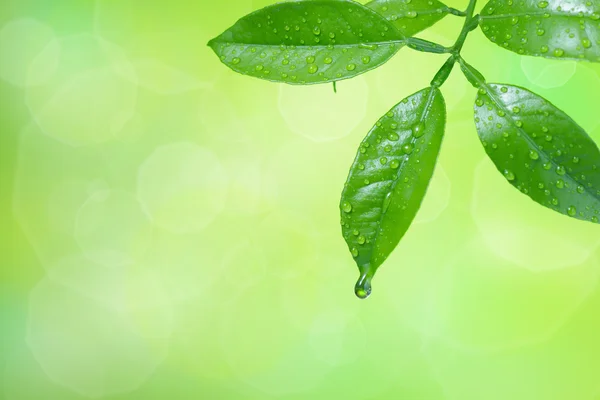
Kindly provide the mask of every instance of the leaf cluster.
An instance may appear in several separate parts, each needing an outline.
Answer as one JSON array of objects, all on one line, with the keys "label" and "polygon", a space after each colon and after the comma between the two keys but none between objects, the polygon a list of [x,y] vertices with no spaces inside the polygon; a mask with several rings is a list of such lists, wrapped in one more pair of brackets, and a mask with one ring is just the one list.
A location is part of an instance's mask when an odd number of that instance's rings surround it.
[{"label": "leaf cluster", "polygon": [[[476,0],[471,0],[465,12],[449,7],[437,0],[374,0],[365,5],[349,0],[303,0],[275,4],[247,15],[208,43],[224,64],[239,73],[275,82],[303,85],[329,83],[352,78],[382,65],[404,47],[449,56],[427,87],[403,99],[379,119],[360,144],[342,193],[340,204],[342,234],[361,273],[354,290],[358,297],[365,298],[371,293],[371,279],[408,230],[422,202],[433,174],[445,131],[446,109],[441,88],[456,63],[477,92],[474,107],[474,116],[478,135],[487,154],[508,183],[539,204],[570,217],[599,224],[600,212],[600,152],[597,145],[577,123],[547,100],[524,88],[502,83],[488,83],[481,73],[462,58],[461,50],[470,32],[479,27],[488,39],[503,49],[523,55],[565,60],[600,62],[600,0],[491,0],[475,15]],[[464,25],[453,46],[448,48],[413,36],[448,16],[464,17]]]}]

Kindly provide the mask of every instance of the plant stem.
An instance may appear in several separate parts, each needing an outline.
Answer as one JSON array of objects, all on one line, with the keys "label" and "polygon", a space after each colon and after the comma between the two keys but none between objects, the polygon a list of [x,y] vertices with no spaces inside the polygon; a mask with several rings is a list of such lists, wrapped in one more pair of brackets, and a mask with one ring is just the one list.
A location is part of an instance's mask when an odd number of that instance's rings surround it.
[{"label": "plant stem", "polygon": [[465,13],[466,17],[463,27],[457,40],[451,50],[452,54],[458,57],[466,39],[470,31],[471,31],[477,27],[479,20],[479,16],[473,16],[477,0],[470,0],[470,2]]},{"label": "plant stem", "polygon": [[458,10],[454,8],[450,7],[447,8],[448,13],[453,15],[461,17],[465,17],[467,15],[466,12]]}]

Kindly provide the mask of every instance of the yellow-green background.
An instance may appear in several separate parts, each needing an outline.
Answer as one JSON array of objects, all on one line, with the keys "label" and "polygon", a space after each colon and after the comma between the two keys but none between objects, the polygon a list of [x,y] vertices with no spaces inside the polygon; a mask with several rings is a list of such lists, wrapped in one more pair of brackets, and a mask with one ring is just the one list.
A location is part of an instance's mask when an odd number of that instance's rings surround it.
[{"label": "yellow-green background", "polygon": [[[600,400],[600,228],[544,210],[508,185],[487,159],[476,135],[472,118],[474,91],[456,70],[443,88],[449,109],[445,143],[428,196],[411,230],[375,278],[372,297],[361,302],[352,294],[357,271],[341,237],[337,204],[356,147],[375,120],[402,98],[426,86],[444,58],[404,49],[385,66],[337,86],[293,87],[238,76],[224,67],[204,44],[251,10],[270,4],[270,0],[185,1],[99,0],[6,0],[0,3],[0,329],[0,397],[10,400],[141,399],[203,399]],[[573,116],[599,142],[600,66],[523,58],[494,46],[478,30],[470,36],[463,55],[491,81],[520,84],[544,96]],[[422,36],[449,45],[459,31],[462,20],[451,15]],[[450,5],[463,10],[465,3],[455,0]]]}]

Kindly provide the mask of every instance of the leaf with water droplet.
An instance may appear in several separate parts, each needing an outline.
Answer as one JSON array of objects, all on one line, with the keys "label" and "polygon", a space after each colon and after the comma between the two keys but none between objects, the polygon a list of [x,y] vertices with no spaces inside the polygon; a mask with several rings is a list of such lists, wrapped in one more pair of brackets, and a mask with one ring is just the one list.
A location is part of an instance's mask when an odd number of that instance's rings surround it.
[{"label": "leaf with water droplet", "polygon": [[[475,105],[475,114],[478,133],[488,155],[509,183],[538,203],[563,214],[579,219],[597,223],[600,216],[600,152],[597,145],[578,124],[562,111],[543,98],[523,88],[515,86],[483,83]],[[503,125],[502,129],[496,129],[497,122]],[[500,110],[504,112],[504,116],[498,115]],[[508,136],[501,135],[508,131]]]},{"label": "leaf with water droplet", "polygon": [[[433,173],[443,137],[446,117],[445,102],[438,88],[426,88],[412,95],[400,102],[380,119],[363,140],[350,170],[340,203],[343,235],[358,266],[361,276],[354,289],[358,297],[367,297],[370,291],[370,282],[376,271],[394,249],[408,229],[420,206]],[[364,243],[353,234],[356,230],[365,238]]]},{"label": "leaf with water droplet", "polygon": [[413,0],[409,1],[403,0],[374,0],[366,4],[366,5],[379,13],[392,23],[406,36],[412,36],[435,24],[449,13],[449,8],[442,3],[436,0]]},{"label": "leaf with water droplet", "polygon": [[558,59],[585,60],[595,62],[600,62],[600,3],[596,1],[577,0],[569,1],[556,0],[548,1],[530,0],[518,1],[492,0],[483,8],[480,25],[487,38],[502,47],[522,55],[527,55]]},{"label": "leaf with water droplet", "polygon": [[266,7],[242,18],[219,36],[211,40],[208,44],[228,67],[237,72],[266,80],[294,84],[310,84],[331,82],[353,77],[382,65],[394,55],[406,42],[404,35],[390,22],[373,10],[353,1],[340,0],[336,1],[316,0],[314,1],[286,2]]}]

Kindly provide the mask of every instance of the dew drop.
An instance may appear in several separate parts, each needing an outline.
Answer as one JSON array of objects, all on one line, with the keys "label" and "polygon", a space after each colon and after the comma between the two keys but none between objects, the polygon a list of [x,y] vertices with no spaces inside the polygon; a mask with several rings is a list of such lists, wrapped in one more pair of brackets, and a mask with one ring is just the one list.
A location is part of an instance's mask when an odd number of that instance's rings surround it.
[{"label": "dew drop", "polygon": [[331,64],[333,61],[334,60],[330,57],[325,57],[323,61],[326,64]]},{"label": "dew drop", "polygon": [[308,73],[313,74],[315,74],[318,70],[318,66],[314,64],[310,64],[308,67]]},{"label": "dew drop", "polygon": [[515,180],[515,176],[513,172],[509,170],[504,170],[504,174],[505,178],[509,181],[513,181]]},{"label": "dew drop", "polygon": [[421,137],[422,136],[425,134],[425,125],[423,122],[419,122],[413,129],[413,136],[417,138]]},{"label": "dew drop", "polygon": [[398,169],[400,164],[399,161],[395,160],[392,160],[390,163],[390,167],[393,169]]},{"label": "dew drop", "polygon": [[345,213],[349,213],[351,212],[353,208],[351,204],[348,202],[343,202],[342,205],[342,209]]},{"label": "dew drop", "polygon": [[236,65],[240,63],[241,61],[241,59],[237,57],[236,57],[234,58],[233,58],[231,63],[234,65]]},{"label": "dew drop", "polygon": [[556,168],[556,172],[557,174],[562,176],[565,175],[566,171],[564,166],[559,166]]},{"label": "dew drop", "polygon": [[352,248],[351,251],[351,253],[354,258],[358,257],[359,253],[358,249],[354,248]]},{"label": "dew drop", "polygon": [[363,244],[365,243],[366,239],[365,237],[361,235],[357,239],[357,243],[362,245]]},{"label": "dew drop", "polygon": [[529,158],[533,160],[535,160],[539,159],[539,154],[538,152],[534,150],[530,150],[529,154]]},{"label": "dew drop", "polygon": [[553,53],[555,57],[562,57],[564,54],[564,50],[560,48],[556,48]]},{"label": "dew drop", "polygon": [[567,208],[567,212],[569,216],[575,216],[577,212],[577,210],[575,206],[570,206]]},{"label": "dew drop", "polygon": [[356,69],[356,65],[354,64],[348,64],[346,67],[346,68],[348,71],[352,71]]}]

